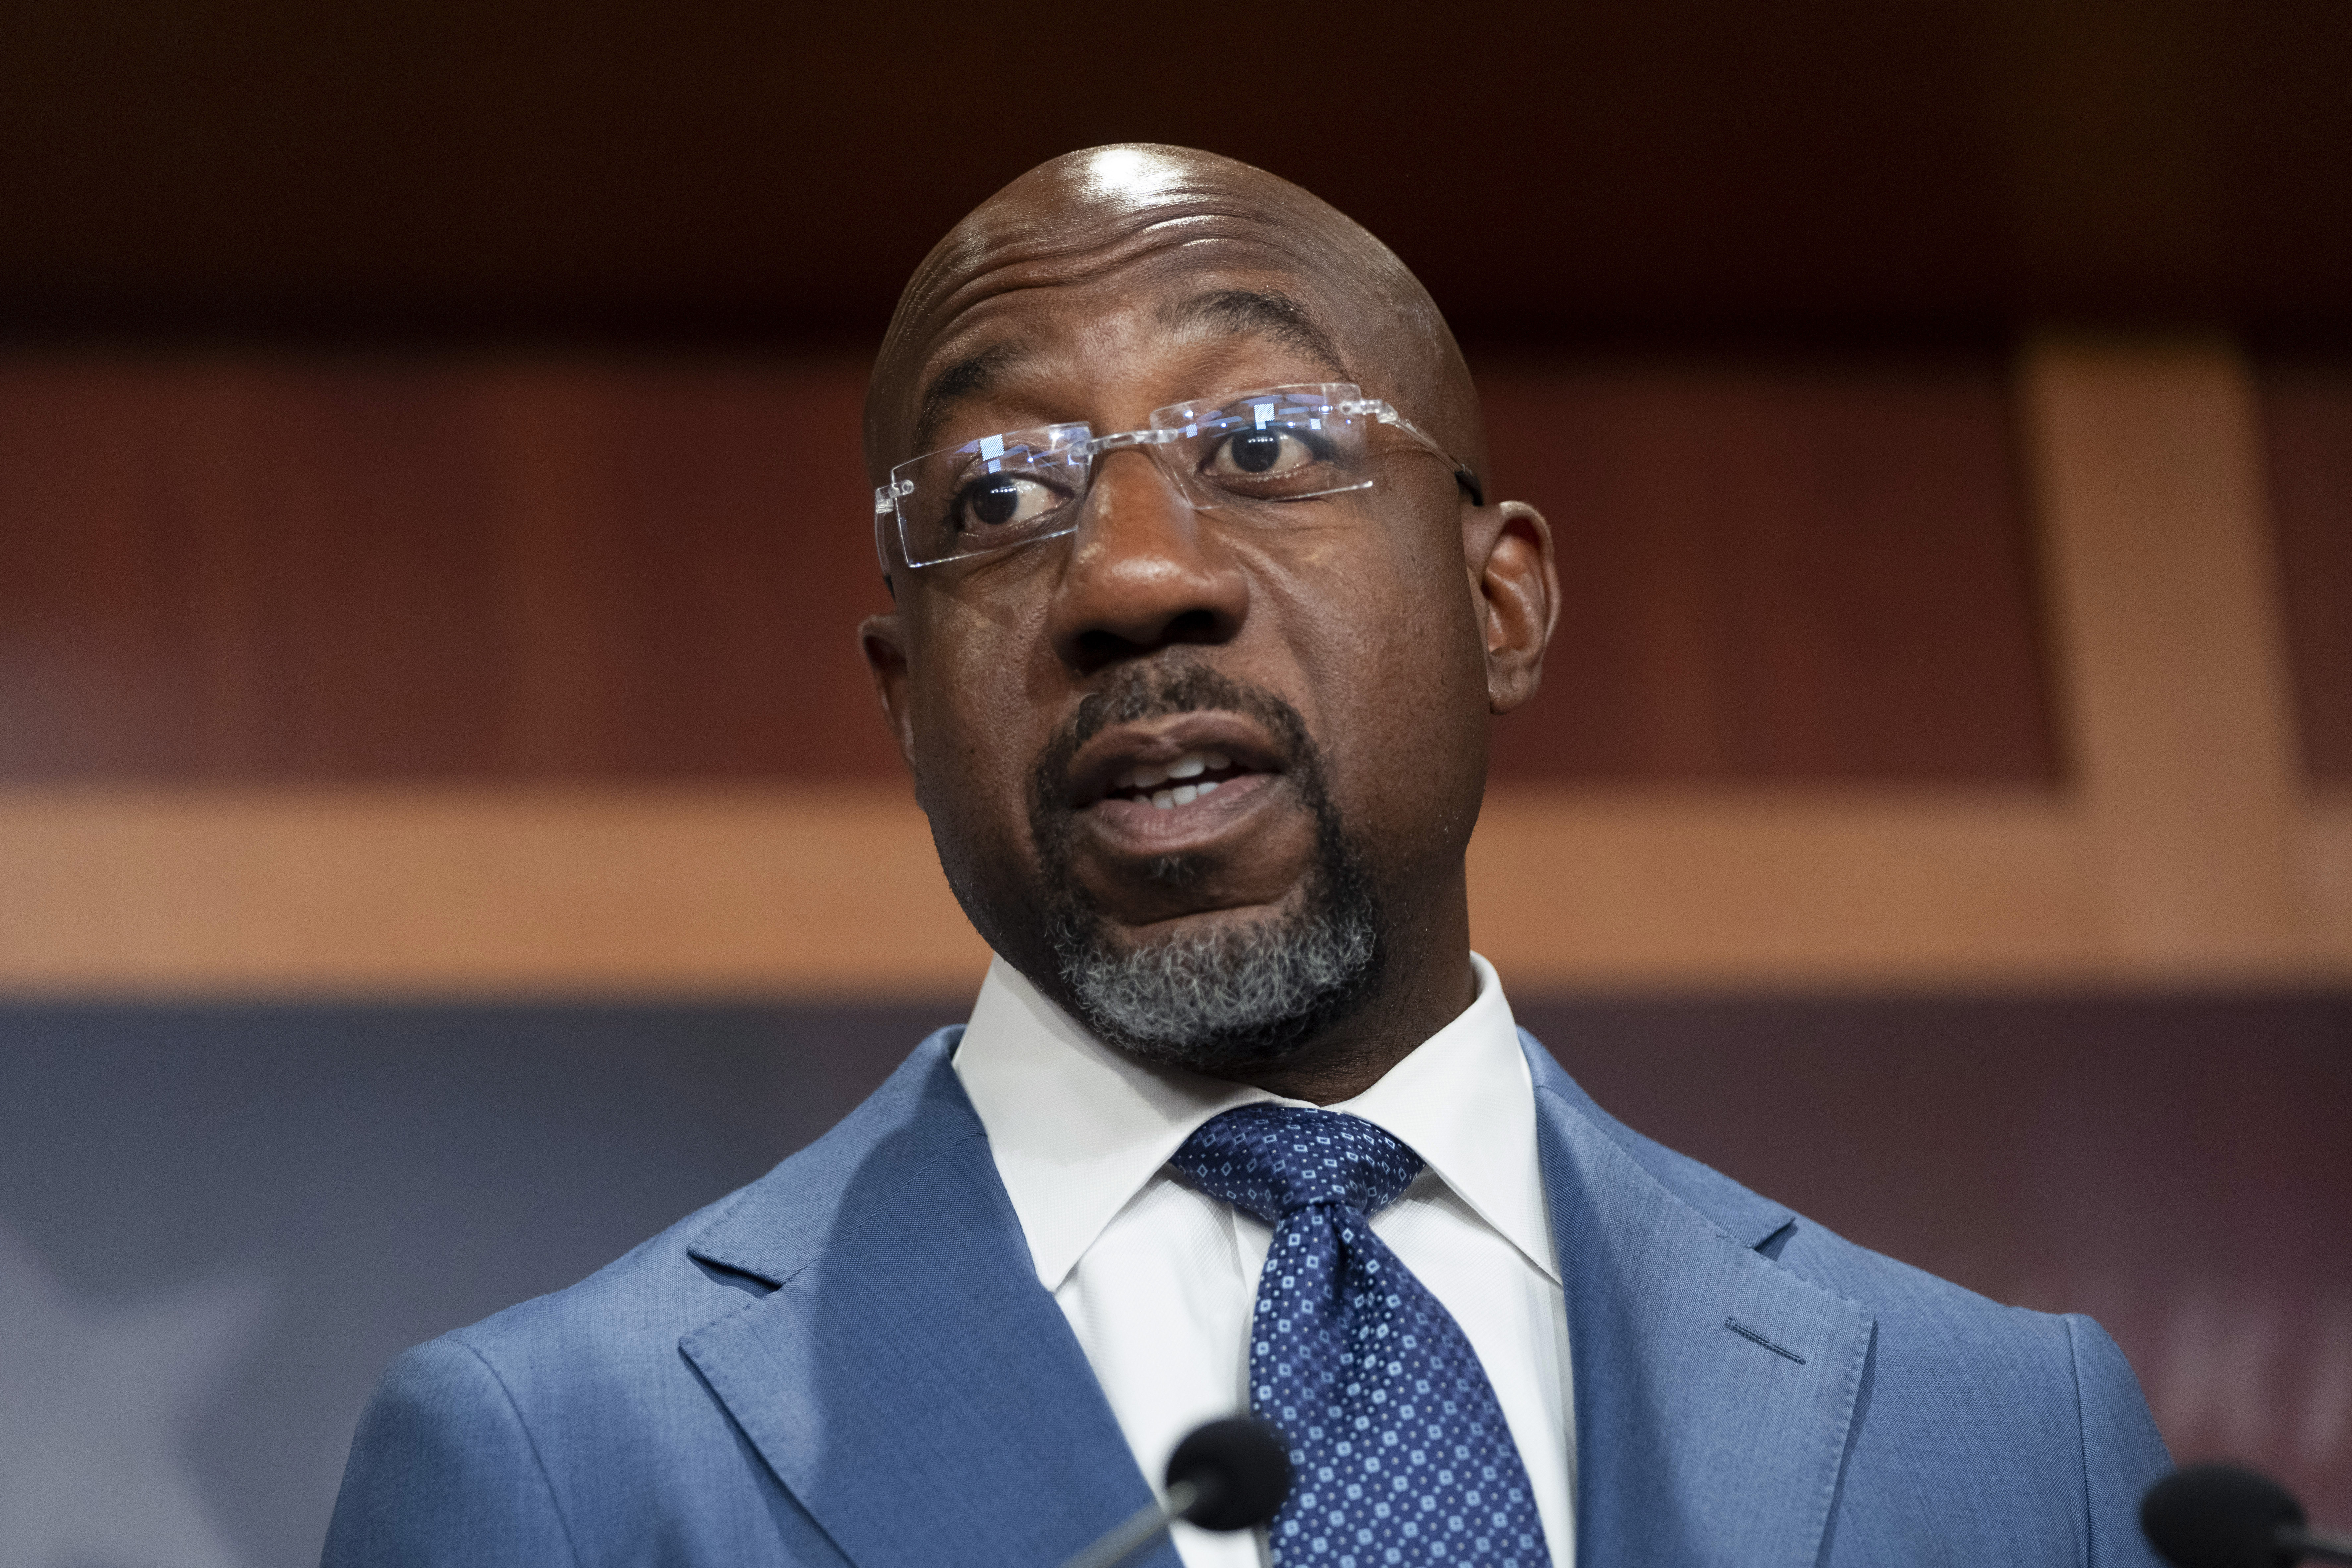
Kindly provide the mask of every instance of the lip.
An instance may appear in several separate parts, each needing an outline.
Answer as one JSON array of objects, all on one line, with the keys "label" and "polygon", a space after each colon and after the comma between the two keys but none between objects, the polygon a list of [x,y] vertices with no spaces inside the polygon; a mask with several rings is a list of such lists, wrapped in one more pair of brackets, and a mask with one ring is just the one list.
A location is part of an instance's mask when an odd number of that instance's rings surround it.
[{"label": "lip", "polygon": [[[1072,759],[1068,801],[1075,816],[1097,850],[1120,861],[1209,851],[1249,830],[1247,826],[1283,795],[1276,787],[1287,768],[1286,752],[1255,721],[1231,711],[1195,711],[1114,727],[1098,734]],[[1139,764],[1165,764],[1196,750],[1223,752],[1240,771],[1211,794],[1164,810],[1148,801],[1110,794],[1112,782]]]},{"label": "lip", "polygon": [[1090,828],[1098,847],[1118,857],[1149,858],[1207,851],[1244,830],[1244,825],[1276,797],[1276,775],[1251,772],[1224,784],[1210,796],[1163,810],[1149,802],[1107,796],[1079,813],[1079,821]]},{"label": "lip", "polygon": [[1223,752],[1243,773],[1208,798],[1165,813],[1145,804],[1143,808],[1161,816],[1179,816],[1212,805],[1229,790],[1255,795],[1259,788],[1240,788],[1286,772],[1286,759],[1282,749],[1256,722],[1232,711],[1211,710],[1188,712],[1107,728],[1077,751],[1070,764],[1068,805],[1080,813],[1100,806],[1138,804],[1108,799],[1113,781],[1130,769],[1142,764],[1166,764],[1194,750]]}]

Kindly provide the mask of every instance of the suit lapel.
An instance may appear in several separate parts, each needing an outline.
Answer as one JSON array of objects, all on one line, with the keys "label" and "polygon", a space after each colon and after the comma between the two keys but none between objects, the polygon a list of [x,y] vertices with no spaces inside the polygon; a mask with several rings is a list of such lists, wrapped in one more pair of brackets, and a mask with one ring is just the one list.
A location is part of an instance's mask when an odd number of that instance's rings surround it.
[{"label": "suit lapel", "polygon": [[1754,1248],[1791,1219],[1788,1212],[1621,1129],[1529,1038],[1527,1042],[1537,1090],[1539,1153],[1567,1295],[1577,1445],[1577,1555],[1582,1563],[1794,1568],[1818,1561],[1874,1324],[1862,1308],[1790,1274]]},{"label": "suit lapel", "polygon": [[[698,1259],[774,1284],[773,1293],[685,1337],[680,1345],[783,1485],[859,1568],[929,1568],[945,1562],[1054,1565],[1151,1498],[1066,1321],[1039,1282],[982,1131],[948,1063],[951,1033],[930,1038],[871,1101],[819,1144],[758,1184],[690,1247]],[[1164,1540],[1150,1562],[1176,1568]]]}]

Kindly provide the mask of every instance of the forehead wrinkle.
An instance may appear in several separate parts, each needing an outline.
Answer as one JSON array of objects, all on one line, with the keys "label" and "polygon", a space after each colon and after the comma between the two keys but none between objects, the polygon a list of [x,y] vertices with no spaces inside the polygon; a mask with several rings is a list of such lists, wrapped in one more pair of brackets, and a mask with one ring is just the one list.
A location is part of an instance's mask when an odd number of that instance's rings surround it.
[{"label": "forehead wrinkle", "polygon": [[[1253,240],[1282,251],[1279,231],[1233,211],[1200,211],[1150,216],[1147,221],[1119,226],[1119,232],[1070,238],[1074,226],[1027,225],[972,246],[969,253],[941,258],[910,286],[890,335],[895,338],[929,327],[922,334],[933,342],[950,333],[961,317],[1002,296],[1031,289],[1081,285],[1144,262],[1165,252],[1219,240]],[[1198,225],[1220,226],[1228,220],[1254,232],[1198,232]],[[1082,226],[1098,231],[1105,224],[1099,219]]]},{"label": "forehead wrinkle", "polygon": [[[1321,371],[1345,382],[1353,374],[1326,335],[1294,300],[1252,290],[1217,290],[1160,308],[1154,314],[1154,322],[1172,333],[1190,335],[1207,330],[1222,331],[1227,340],[1257,339],[1306,356]],[[957,360],[940,374],[927,387],[908,449],[917,454],[932,450],[954,405],[967,397],[1002,393],[1019,401],[1036,401],[1044,388],[1028,385],[1024,373],[1042,354],[1033,344],[996,344]],[[1206,388],[1188,387],[1189,395],[1235,391],[1240,387]],[[1074,417],[1072,410],[1039,416],[1061,423]],[[1045,403],[1063,402],[1047,392]]]},{"label": "forehead wrinkle", "polygon": [[[927,305],[911,286],[886,342],[882,361],[900,357],[902,346],[917,339],[936,344],[953,336],[965,318],[1015,293],[1085,285],[1178,250],[1241,244],[1269,254],[1250,258],[1247,271],[1288,270],[1307,278],[1330,279],[1335,272],[1328,247],[1318,247],[1314,234],[1229,212],[1159,216],[1105,243],[1039,246],[1000,257],[946,291],[935,288]],[[1352,373],[1330,334],[1297,298],[1272,289],[1214,289],[1158,312],[1171,328],[1221,326],[1237,334],[1255,329],[1349,378]],[[927,450],[954,402],[992,384],[1022,353],[1001,343],[959,361],[933,379],[916,399],[906,451]],[[1236,219],[1239,226],[1204,235],[1193,229],[1198,221]],[[948,380],[977,359],[987,361],[950,386]],[[925,331],[915,324],[928,315],[937,322]],[[887,466],[880,452],[869,445],[869,458]],[[869,424],[869,442],[882,433]]]},{"label": "forehead wrinkle", "polygon": [[1167,193],[1145,206],[1120,211],[1052,209],[1039,215],[1014,216],[984,205],[940,243],[910,280],[886,336],[885,357],[908,340],[936,342],[951,331],[961,318],[995,297],[1026,289],[1084,283],[1174,249],[1199,245],[1237,244],[1269,250],[1308,276],[1330,276],[1351,269],[1353,227],[1339,214],[1307,200],[1279,202],[1262,211],[1224,187]]},{"label": "forehead wrinkle", "polygon": [[[974,218],[969,217],[938,245],[911,279],[889,323],[871,383],[864,432],[868,465],[877,473],[887,464],[882,443],[887,416],[872,394],[891,382],[887,368],[895,363],[919,365],[932,347],[954,336],[965,317],[1008,295],[1083,282],[1181,246],[1198,237],[1181,232],[1190,222],[1243,216],[1222,209],[1173,213],[1155,207],[1104,241],[1102,217],[1079,226],[1032,221],[968,233]],[[908,439],[918,450],[929,442],[951,400],[915,396],[910,386],[891,399],[912,428]],[[1086,237],[1055,243],[1075,230]]]}]

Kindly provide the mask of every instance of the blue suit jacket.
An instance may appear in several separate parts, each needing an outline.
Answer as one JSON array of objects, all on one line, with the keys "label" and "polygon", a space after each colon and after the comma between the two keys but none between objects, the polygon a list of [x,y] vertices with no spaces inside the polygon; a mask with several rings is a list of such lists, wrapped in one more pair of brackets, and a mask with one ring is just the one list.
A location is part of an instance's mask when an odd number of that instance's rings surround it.
[{"label": "blue suit jacket", "polygon": [[[1150,1500],[1149,1489],[1063,1315],[1040,1284],[981,1126],[949,1064],[954,1029],[929,1037],[878,1092],[817,1143],[583,1282],[408,1352],[391,1367],[360,1425],[325,1550],[329,1568],[398,1563],[824,1565],[1048,1568]],[[2134,1524],[2137,1498],[2168,1461],[2128,1365],[2091,1321],[2010,1310],[1853,1245],[1618,1124],[1524,1035],[1536,1085],[1541,1164],[1564,1275],[1573,1360],[1578,1559],[1582,1565],[2153,1564]],[[1177,1568],[1164,1539],[1149,1563]]]}]

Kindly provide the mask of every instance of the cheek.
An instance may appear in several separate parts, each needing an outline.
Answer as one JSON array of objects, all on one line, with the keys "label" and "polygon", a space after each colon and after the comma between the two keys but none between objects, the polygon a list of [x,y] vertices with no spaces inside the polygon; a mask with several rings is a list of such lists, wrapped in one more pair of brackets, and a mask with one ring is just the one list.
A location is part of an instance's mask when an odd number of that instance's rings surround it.
[{"label": "cheek", "polygon": [[1293,647],[1318,711],[1307,716],[1321,746],[1332,792],[1351,828],[1393,841],[1423,838],[1435,826],[1446,842],[1466,833],[1485,777],[1486,672],[1480,630],[1461,569],[1457,542],[1450,556],[1431,546],[1381,553],[1334,552],[1329,558],[1306,563],[1284,595]]},{"label": "cheek", "polygon": [[1029,697],[1031,630],[946,605],[930,614],[914,647],[911,686],[917,794],[943,840],[942,850],[968,860],[999,861],[1005,857],[1027,858],[1028,777],[1048,737],[1035,732],[1038,710]]}]

